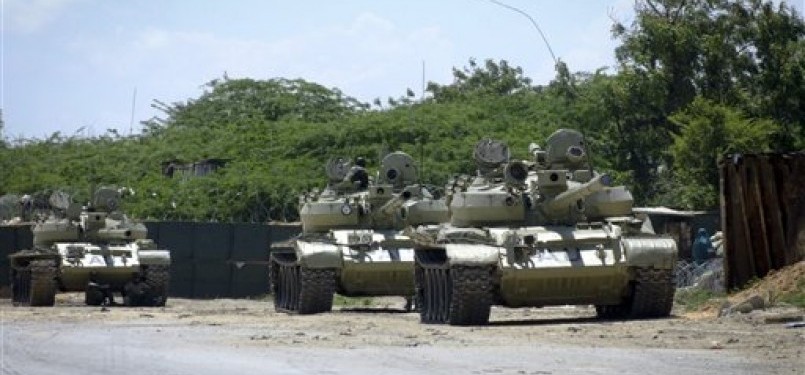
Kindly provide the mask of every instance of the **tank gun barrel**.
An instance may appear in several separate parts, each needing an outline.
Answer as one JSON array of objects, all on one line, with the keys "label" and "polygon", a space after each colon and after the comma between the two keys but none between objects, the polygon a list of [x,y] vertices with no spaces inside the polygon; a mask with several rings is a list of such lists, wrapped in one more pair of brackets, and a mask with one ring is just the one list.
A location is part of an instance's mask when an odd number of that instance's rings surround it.
[{"label": "tank gun barrel", "polygon": [[378,211],[383,215],[388,216],[393,215],[395,211],[402,207],[407,200],[411,198],[411,193],[408,191],[403,191],[403,192],[395,196],[390,200],[381,206]]},{"label": "tank gun barrel", "polygon": [[144,239],[146,236],[144,228],[138,228],[104,228],[86,234],[91,240],[106,241],[129,241],[139,239]]},{"label": "tank gun barrel", "polygon": [[105,228],[97,230],[97,237],[104,239],[115,240],[126,240],[132,238],[132,231],[129,229],[113,229]]},{"label": "tank gun barrel", "polygon": [[561,193],[544,203],[544,207],[549,211],[557,211],[572,204],[579,199],[581,199],[600,191],[611,185],[612,180],[610,176],[606,174],[602,174],[595,177],[591,180],[579,186],[571,188]]}]

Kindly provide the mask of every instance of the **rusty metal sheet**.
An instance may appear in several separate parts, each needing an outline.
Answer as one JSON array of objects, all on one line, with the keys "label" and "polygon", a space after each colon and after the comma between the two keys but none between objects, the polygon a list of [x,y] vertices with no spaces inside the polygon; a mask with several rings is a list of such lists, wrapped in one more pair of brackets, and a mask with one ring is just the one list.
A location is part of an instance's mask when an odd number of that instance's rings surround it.
[{"label": "rusty metal sheet", "polygon": [[805,259],[805,152],[794,153],[726,155],[719,162],[722,225],[725,241],[725,271],[728,288],[741,287],[754,278],[760,278],[772,271]]}]

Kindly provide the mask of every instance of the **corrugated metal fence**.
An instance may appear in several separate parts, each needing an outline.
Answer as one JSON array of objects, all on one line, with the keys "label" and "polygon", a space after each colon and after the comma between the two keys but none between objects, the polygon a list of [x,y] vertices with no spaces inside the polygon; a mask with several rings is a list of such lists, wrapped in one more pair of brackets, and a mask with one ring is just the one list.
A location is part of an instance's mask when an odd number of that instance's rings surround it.
[{"label": "corrugated metal fence", "polygon": [[33,237],[29,225],[11,225],[7,226],[0,226],[0,296],[5,297],[11,297],[7,288],[10,282],[9,260],[8,255],[20,249],[31,248],[33,241]]},{"label": "corrugated metal fence", "polygon": [[[264,295],[269,293],[267,267],[270,244],[275,241],[283,241],[299,233],[301,227],[297,225],[276,225],[176,222],[146,222],[150,237],[162,248],[170,249],[172,258],[170,295],[175,297],[202,298],[228,297],[232,298],[249,297]],[[0,227],[0,285],[8,285],[8,254],[19,249],[30,248],[33,240],[28,226]]]},{"label": "corrugated metal fence", "polygon": [[796,153],[728,155],[719,162],[722,227],[725,238],[725,267],[727,288],[731,289],[741,287],[754,278],[761,278],[770,272],[805,259],[805,153]]}]

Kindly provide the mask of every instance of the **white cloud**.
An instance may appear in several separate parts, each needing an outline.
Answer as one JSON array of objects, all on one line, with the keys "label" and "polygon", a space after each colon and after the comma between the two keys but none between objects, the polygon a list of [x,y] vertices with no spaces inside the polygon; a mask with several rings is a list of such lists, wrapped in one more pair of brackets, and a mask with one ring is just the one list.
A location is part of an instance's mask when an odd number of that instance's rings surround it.
[{"label": "white cloud", "polygon": [[427,27],[411,30],[401,30],[388,20],[372,13],[362,13],[353,18],[349,23],[321,28],[286,38],[248,39],[230,37],[206,32],[193,32],[154,28],[132,32],[123,31],[117,34],[76,40],[71,46],[77,54],[84,57],[94,70],[104,72],[119,78],[142,74],[165,85],[176,85],[197,87],[205,81],[218,77],[226,71],[230,77],[270,78],[274,77],[303,78],[329,86],[336,86],[346,93],[367,101],[376,96],[403,94],[407,86],[419,87],[421,60],[427,59],[449,73],[452,44],[438,27]]},{"label": "white cloud", "polygon": [[57,19],[71,5],[80,0],[2,0],[2,4],[4,13],[3,16],[6,21],[7,30],[23,33],[32,33],[40,30]]},{"label": "white cloud", "polygon": [[379,16],[369,12],[364,12],[359,15],[346,30],[346,33],[352,35],[360,35],[364,33],[389,32],[394,31],[395,27],[393,23]]}]

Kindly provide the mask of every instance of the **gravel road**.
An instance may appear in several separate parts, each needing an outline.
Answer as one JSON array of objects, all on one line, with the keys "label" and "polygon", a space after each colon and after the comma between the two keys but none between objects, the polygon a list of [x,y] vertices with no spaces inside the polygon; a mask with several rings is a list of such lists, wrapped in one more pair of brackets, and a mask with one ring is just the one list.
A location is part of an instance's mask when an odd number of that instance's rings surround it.
[{"label": "gravel road", "polygon": [[341,307],[332,313],[313,316],[294,316],[275,313],[270,301],[246,300],[199,300],[171,299],[166,308],[89,307],[81,305],[83,295],[60,295],[55,308],[13,308],[7,300],[0,300],[2,345],[0,352],[2,374],[180,374],[405,374],[416,373],[443,374],[614,374],[804,374],[805,329],[786,329],[782,323],[769,323],[768,314],[803,314],[802,309],[725,318],[677,314],[671,319],[611,322],[598,321],[590,307],[567,307],[536,309],[493,308],[491,325],[482,327],[456,327],[419,324],[417,314],[401,311],[402,300],[378,299],[374,306],[358,309]]}]

